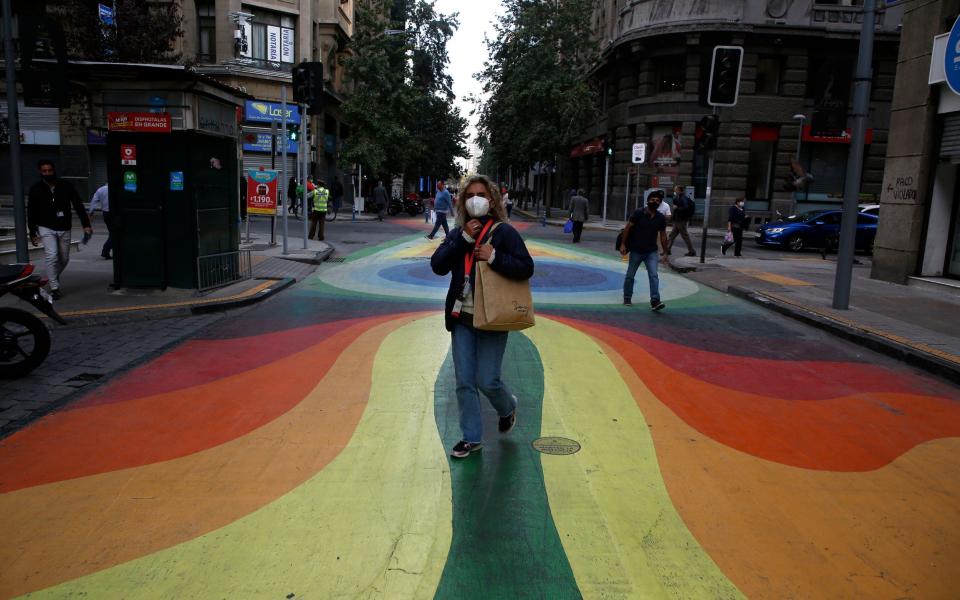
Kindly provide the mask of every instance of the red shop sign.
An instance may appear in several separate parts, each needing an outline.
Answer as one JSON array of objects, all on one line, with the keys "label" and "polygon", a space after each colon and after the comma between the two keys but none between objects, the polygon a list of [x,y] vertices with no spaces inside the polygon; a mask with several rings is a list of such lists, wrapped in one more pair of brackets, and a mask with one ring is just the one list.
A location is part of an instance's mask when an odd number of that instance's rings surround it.
[{"label": "red shop sign", "polygon": [[172,129],[171,117],[170,113],[110,112],[108,116],[108,131],[170,133]]}]

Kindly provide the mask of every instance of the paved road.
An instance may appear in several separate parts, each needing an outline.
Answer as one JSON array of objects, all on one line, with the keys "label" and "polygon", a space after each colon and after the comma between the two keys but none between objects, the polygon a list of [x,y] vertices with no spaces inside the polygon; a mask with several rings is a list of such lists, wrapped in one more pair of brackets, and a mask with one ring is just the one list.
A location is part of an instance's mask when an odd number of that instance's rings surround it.
[{"label": "paved road", "polygon": [[[37,592],[39,597],[286,598],[378,597],[589,598],[948,598],[955,595],[960,526],[960,389],[671,273],[662,274],[665,312],[620,306],[623,263],[610,255],[613,233],[588,233],[582,246],[571,246],[557,229],[518,222],[536,262],[537,327],[510,336],[504,377],[521,399],[518,428],[499,438],[489,408],[485,449],[455,463],[446,452],[459,437],[449,342],[439,310],[447,282],[430,274],[427,259],[439,241],[426,241],[423,221],[403,218],[384,223],[335,223],[327,233],[338,254],[306,281],[259,305],[183,335],[186,341],[96,386],[58,411],[0,442],[0,596]],[[118,342],[141,335],[132,324],[111,334]],[[541,445],[556,454],[540,454],[532,443],[543,437],[564,438]]]}]

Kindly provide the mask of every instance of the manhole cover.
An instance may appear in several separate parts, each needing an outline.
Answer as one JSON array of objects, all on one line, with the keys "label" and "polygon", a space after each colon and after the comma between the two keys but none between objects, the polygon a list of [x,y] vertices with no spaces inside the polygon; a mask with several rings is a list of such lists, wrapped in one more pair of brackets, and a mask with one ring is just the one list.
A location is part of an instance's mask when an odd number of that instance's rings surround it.
[{"label": "manhole cover", "polygon": [[345,262],[345,257],[331,257],[325,260],[325,262],[330,263],[341,263]]},{"label": "manhole cover", "polygon": [[352,245],[365,245],[369,243],[368,241],[350,240],[344,240],[340,242],[341,244]]},{"label": "manhole cover", "polygon": [[402,257],[402,260],[411,261],[429,261],[431,257],[419,256],[414,256],[412,257]]},{"label": "manhole cover", "polygon": [[533,447],[538,451],[545,454],[558,455],[570,455],[579,451],[582,447],[577,441],[561,437],[543,437],[537,439],[532,442]]}]

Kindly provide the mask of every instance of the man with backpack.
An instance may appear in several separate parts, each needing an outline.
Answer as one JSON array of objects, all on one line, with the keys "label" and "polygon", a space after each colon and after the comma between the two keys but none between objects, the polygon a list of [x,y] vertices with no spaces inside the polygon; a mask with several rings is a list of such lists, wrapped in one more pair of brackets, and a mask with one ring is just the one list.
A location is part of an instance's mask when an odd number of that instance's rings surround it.
[{"label": "man with backpack", "polygon": [[694,200],[685,194],[682,186],[677,185],[674,187],[673,210],[673,227],[669,236],[666,253],[670,254],[674,242],[678,235],[682,237],[688,248],[688,251],[685,256],[692,257],[697,256],[688,232],[688,223],[695,213],[696,207]]}]

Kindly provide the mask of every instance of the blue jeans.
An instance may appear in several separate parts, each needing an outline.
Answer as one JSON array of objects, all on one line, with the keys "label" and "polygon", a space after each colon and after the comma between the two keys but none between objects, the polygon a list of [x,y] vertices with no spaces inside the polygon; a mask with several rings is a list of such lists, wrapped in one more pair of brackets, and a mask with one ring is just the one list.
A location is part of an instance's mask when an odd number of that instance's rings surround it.
[{"label": "blue jeans", "polygon": [[458,322],[452,333],[452,348],[456,379],[456,392],[460,416],[460,425],[464,441],[478,443],[483,440],[483,430],[479,392],[483,392],[496,410],[499,416],[508,416],[515,408],[516,404],[512,394],[501,380],[501,367],[509,332],[483,331]]},{"label": "blue jeans", "polygon": [[633,295],[635,275],[638,270],[641,263],[644,263],[647,271],[649,283],[651,303],[656,303],[660,301],[659,288],[659,279],[657,271],[658,263],[658,251],[654,250],[646,253],[630,251],[629,258],[629,264],[624,281],[623,294],[625,300],[631,300]]},{"label": "blue jeans", "polygon": [[441,226],[446,234],[449,234],[449,230],[446,218],[446,212],[436,212],[436,221],[433,229],[429,235],[429,237],[433,237],[437,233]]}]

